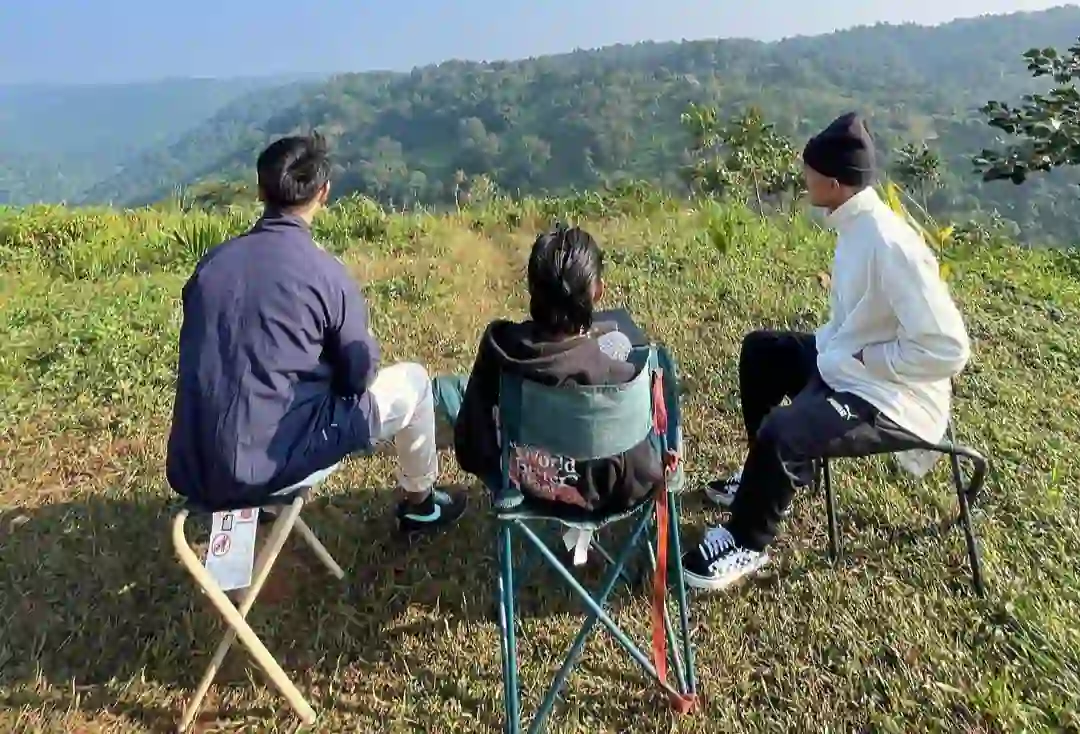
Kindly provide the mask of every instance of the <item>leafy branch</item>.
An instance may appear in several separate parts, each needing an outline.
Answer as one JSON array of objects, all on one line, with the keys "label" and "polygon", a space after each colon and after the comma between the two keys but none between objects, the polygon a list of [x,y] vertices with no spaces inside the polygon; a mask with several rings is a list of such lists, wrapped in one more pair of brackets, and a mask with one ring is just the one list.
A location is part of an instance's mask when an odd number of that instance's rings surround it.
[{"label": "leafy branch", "polygon": [[928,201],[930,193],[942,185],[942,163],[939,155],[925,144],[908,143],[901,147],[891,172],[898,182],[911,192],[919,194],[922,208],[928,210]]},{"label": "leafy branch", "polygon": [[1075,84],[1080,75],[1080,41],[1063,54],[1052,48],[1028,50],[1023,56],[1034,78],[1050,77],[1054,85],[1047,93],[1024,95],[1019,106],[991,100],[981,109],[990,126],[1021,139],[999,150],[983,150],[973,161],[985,181],[1010,180],[1015,184],[1022,184],[1033,172],[1047,172],[1058,167],[1080,164],[1080,93]]}]

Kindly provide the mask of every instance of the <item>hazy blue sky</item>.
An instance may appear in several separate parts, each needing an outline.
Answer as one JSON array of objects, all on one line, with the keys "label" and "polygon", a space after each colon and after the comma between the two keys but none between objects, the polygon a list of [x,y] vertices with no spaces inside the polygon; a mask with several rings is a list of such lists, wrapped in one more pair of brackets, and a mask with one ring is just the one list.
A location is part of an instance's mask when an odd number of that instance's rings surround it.
[{"label": "hazy blue sky", "polygon": [[308,0],[301,2],[286,0],[0,0],[0,82],[50,81],[75,82],[121,81],[172,76],[241,76],[299,72],[358,71],[379,68],[401,69],[451,58],[487,59],[516,58],[624,42],[737,36],[770,39],[821,32],[878,21],[936,23],[956,17],[1046,8],[1066,3],[1037,0],[416,0]]}]

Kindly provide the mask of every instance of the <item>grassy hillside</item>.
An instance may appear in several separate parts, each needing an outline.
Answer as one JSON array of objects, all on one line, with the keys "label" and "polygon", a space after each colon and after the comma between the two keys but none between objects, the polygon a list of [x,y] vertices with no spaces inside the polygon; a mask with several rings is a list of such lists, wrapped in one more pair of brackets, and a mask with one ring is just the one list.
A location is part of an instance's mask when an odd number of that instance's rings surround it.
[{"label": "grassy hillside", "polygon": [[887,162],[903,141],[929,140],[948,164],[943,187],[931,200],[936,211],[965,212],[999,209],[1025,239],[1075,241],[1080,232],[1073,212],[1078,176],[1063,172],[1020,188],[1000,183],[983,186],[972,172],[971,158],[994,138],[976,110],[991,98],[1012,99],[1035,88],[1020,55],[1032,46],[1064,46],[1074,41],[1080,26],[1080,7],[1046,11],[959,21],[935,28],[883,25],[770,44],[743,40],[635,44],[519,61],[487,64],[450,62],[401,74],[349,74],[312,89],[293,105],[253,115],[241,106],[185,136],[173,149],[157,150],[91,191],[86,201],[147,202],[166,196],[175,185],[205,178],[244,177],[252,155],[272,137],[317,126],[336,140],[339,192],[359,191],[396,205],[452,203],[458,187],[457,174],[485,174],[509,192],[566,192],[634,178],[660,182],[677,191],[689,141],[678,119],[690,102],[717,103],[728,113],[755,104],[784,132],[800,142],[842,111],[856,109],[866,113]]},{"label": "grassy hillside", "polygon": [[[203,123],[232,102],[253,92],[263,93],[290,80],[280,78],[253,79],[184,79],[109,85],[0,85],[0,204],[18,205],[42,201],[77,200],[98,180],[113,175],[121,163],[147,149],[172,145],[181,134]],[[290,99],[278,97],[280,104],[288,104]]]},{"label": "grassy hillside", "polygon": [[[944,466],[918,483],[876,461],[844,463],[836,471],[847,560],[837,569],[827,563],[823,500],[800,496],[769,575],[729,594],[693,597],[692,610],[704,712],[676,722],[605,636],[591,641],[551,730],[563,732],[958,731],[1077,731],[1080,726],[1080,591],[1075,552],[1080,540],[1080,348],[1073,325],[1080,319],[1080,266],[1075,256],[1014,247],[957,248],[943,254],[974,343],[974,359],[956,387],[959,436],[993,456],[996,469],[977,520],[991,592],[986,602],[972,597],[960,533],[926,538],[922,532],[954,511]],[[163,440],[170,416],[181,285],[200,254],[221,238],[250,224],[250,215],[39,208],[0,211],[0,536],[0,731],[152,732],[171,727],[220,630],[172,557],[165,526],[171,499],[163,477]],[[685,373],[688,467],[695,482],[738,465],[743,449],[736,391],[736,357],[741,335],[753,327],[811,328],[825,315],[830,240],[805,221],[763,221],[748,211],[705,204],[689,210],[664,200],[618,201],[587,195],[568,201],[495,202],[448,216],[386,215],[363,199],[344,202],[319,222],[317,234],[364,283],[387,360],[419,359],[434,372],[467,370],[483,326],[490,318],[523,313],[522,268],[531,238],[554,217],[582,219],[608,249],[610,302],[627,304],[649,331],[672,348]],[[323,716],[318,731],[496,731],[501,710],[497,628],[491,617],[494,543],[482,490],[474,489],[472,510],[457,532],[409,548],[392,539],[393,467],[382,457],[352,461],[327,485],[307,517],[349,573],[342,585],[324,583],[298,554],[289,556],[277,570],[252,622]],[[538,576],[525,596],[521,671],[528,711],[578,627],[577,607]],[[217,686],[212,706],[233,730],[262,731],[288,719],[284,704],[265,687],[248,685],[240,655],[227,664],[236,687]],[[683,534],[689,544],[717,516],[695,491],[686,497]],[[641,636],[648,631],[647,598],[620,592],[614,613]],[[467,482],[443,455],[447,476]]]}]

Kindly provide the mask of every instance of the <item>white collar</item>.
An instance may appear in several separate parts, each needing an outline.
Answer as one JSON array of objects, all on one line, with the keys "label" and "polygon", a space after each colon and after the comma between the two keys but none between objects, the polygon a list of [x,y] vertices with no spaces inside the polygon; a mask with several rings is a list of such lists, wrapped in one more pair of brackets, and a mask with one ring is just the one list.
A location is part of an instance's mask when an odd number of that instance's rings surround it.
[{"label": "white collar", "polygon": [[860,215],[870,211],[878,206],[882,202],[873,187],[867,187],[854,195],[847,201],[828,215],[825,222],[829,228],[839,231],[844,228]]}]

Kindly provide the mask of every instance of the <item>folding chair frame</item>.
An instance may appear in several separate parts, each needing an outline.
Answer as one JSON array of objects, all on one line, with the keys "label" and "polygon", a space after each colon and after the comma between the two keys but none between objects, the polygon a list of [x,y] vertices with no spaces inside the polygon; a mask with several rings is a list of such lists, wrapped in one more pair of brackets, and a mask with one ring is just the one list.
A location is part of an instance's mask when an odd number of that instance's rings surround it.
[{"label": "folding chair frame", "polygon": [[[954,430],[950,422],[947,433],[947,442],[939,444],[926,444],[918,447],[950,457],[951,470],[959,507],[959,514],[947,524],[944,529],[950,529],[959,523],[963,527],[974,588],[978,596],[985,597],[986,592],[981,565],[980,552],[971,517],[971,508],[975,506],[989,470],[989,462],[982,454],[969,447],[956,444]],[[828,457],[818,458],[815,476],[815,491],[824,486],[827,513],[830,556],[834,562],[840,559],[842,550],[837,517],[836,499],[833,491]],[[972,462],[972,473],[970,479],[965,482],[964,472],[960,462],[962,458]]]},{"label": "folding chair frame", "polygon": [[[499,569],[497,585],[503,673],[506,734],[520,734],[522,727],[516,637],[517,616],[515,606],[516,590],[513,545],[514,533],[524,539],[526,549],[537,551],[567,584],[586,609],[587,615],[568,653],[546,693],[528,729],[531,734],[543,732],[549,716],[587,640],[599,622],[667,695],[672,708],[684,714],[695,705],[696,687],[679,532],[679,495],[668,482],[681,472],[680,459],[681,439],[668,434],[679,429],[678,419],[669,422],[669,410],[678,410],[677,403],[669,408],[660,353],[652,346],[638,355],[648,357],[637,380],[647,380],[652,414],[651,430],[656,434],[668,481],[633,511],[596,523],[578,523],[529,511],[526,505],[513,506],[506,493],[513,493],[509,473],[509,457],[504,447],[502,476],[490,485],[495,490]],[[593,536],[591,545],[610,568],[594,598],[535,532],[530,523],[545,522],[594,532],[619,520],[636,518],[629,539],[614,558]],[[620,577],[634,585],[625,567],[643,544],[653,571],[652,661],[609,616],[604,607]],[[679,615],[681,641],[677,641],[667,606],[669,538]],[[574,454],[564,437],[547,422],[535,446],[555,450],[548,442],[563,446],[567,455]],[[502,423],[500,445],[508,448],[516,439],[533,446],[527,438],[514,439],[515,430]],[[514,382],[503,381],[498,416],[504,418],[502,399],[515,392]],[[561,399],[557,391],[539,397],[549,408]],[[608,414],[603,421],[635,420],[629,414]],[[668,663],[675,671],[675,687],[667,681]],[[592,456],[613,455],[594,446]],[[667,368],[674,374],[675,367],[664,354]],[[595,414],[590,419],[595,426],[600,419]],[[533,388],[553,392],[561,388]]]},{"label": "folding chair frame", "polygon": [[205,568],[187,541],[184,526],[191,511],[187,508],[181,509],[173,519],[172,540],[179,560],[224,619],[228,627],[182,716],[178,731],[182,733],[188,730],[194,722],[206,695],[227,653],[237,638],[304,723],[310,726],[316,719],[315,712],[247,622],[246,618],[291,532],[296,529],[320,561],[335,578],[344,579],[344,572],[299,515],[306,498],[301,494],[294,497],[284,506],[264,506],[260,508],[276,515],[270,534],[255,562],[252,582],[238,606],[234,605]]},{"label": "folding chair frame", "polygon": [[[577,524],[515,511],[497,511],[499,573],[498,577],[499,615],[503,672],[506,734],[519,734],[522,730],[516,637],[516,584],[512,544],[515,533],[525,540],[527,549],[538,551],[540,556],[568,585],[587,610],[587,616],[528,728],[530,734],[542,733],[550,713],[597,622],[606,628],[648,676],[662,688],[676,707],[685,711],[696,694],[693,651],[690,639],[686,589],[681,564],[682,551],[678,533],[678,494],[663,488],[663,496],[646,502],[630,515],[618,519],[635,518],[630,537],[615,558],[593,537],[592,547],[610,568],[594,598],[529,525],[530,521],[547,521],[574,528]],[[605,611],[607,601],[620,578],[632,585],[633,580],[627,571],[628,562],[643,550],[647,551],[650,567],[654,572],[668,560],[658,557],[651,543],[659,538],[660,527],[653,518],[666,524],[671,537],[674,562],[672,572],[675,582],[681,640],[677,640],[666,603],[660,609],[654,608],[654,623],[661,616],[677,689],[666,681],[667,660],[658,655],[660,671]],[[654,628],[654,652],[658,647]]]}]

